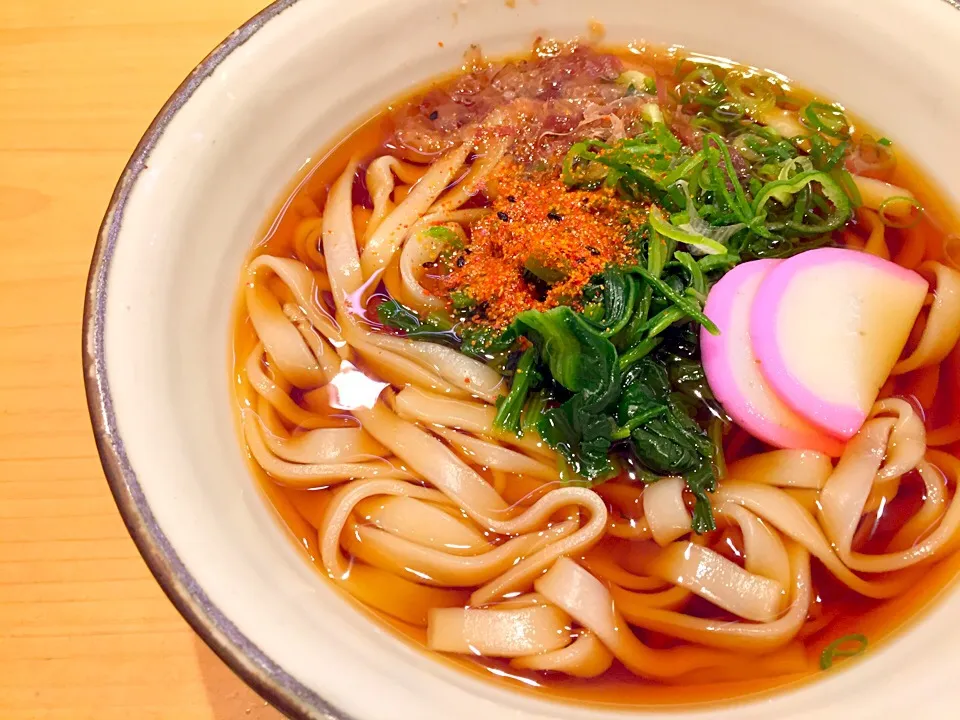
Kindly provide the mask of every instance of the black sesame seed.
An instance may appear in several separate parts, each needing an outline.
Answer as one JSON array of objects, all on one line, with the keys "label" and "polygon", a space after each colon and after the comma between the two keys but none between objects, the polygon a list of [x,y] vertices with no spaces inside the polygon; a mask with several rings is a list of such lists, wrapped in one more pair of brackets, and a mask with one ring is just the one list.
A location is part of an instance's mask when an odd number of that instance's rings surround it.
[{"label": "black sesame seed", "polygon": [[600,255],[600,251],[596,248],[592,246],[587,246],[587,250],[589,251],[591,255],[596,256]]},{"label": "black sesame seed", "polygon": [[435,110],[429,114],[429,118],[432,122],[438,118],[439,114],[437,110]]},{"label": "black sesame seed", "polygon": [[498,211],[497,215],[500,220],[505,222],[509,221],[509,217],[507,213],[503,211]]},{"label": "black sesame seed", "polygon": [[456,266],[459,268],[463,268],[466,263],[466,258],[463,256],[458,256],[456,260]]},{"label": "black sesame seed", "polygon": [[509,195],[508,194],[507,199],[510,203],[514,203],[517,201],[516,200],[515,196],[511,195]]},{"label": "black sesame seed", "polygon": [[552,220],[557,221],[562,221],[564,217],[554,210],[548,211],[547,217]]}]

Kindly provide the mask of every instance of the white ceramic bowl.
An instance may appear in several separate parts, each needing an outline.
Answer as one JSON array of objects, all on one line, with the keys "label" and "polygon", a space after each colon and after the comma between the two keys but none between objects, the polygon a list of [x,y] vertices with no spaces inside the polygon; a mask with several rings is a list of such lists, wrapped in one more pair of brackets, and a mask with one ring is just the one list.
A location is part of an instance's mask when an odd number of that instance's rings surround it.
[{"label": "white ceramic bowl", "polygon": [[[105,219],[92,264],[85,315],[85,366],[89,403],[108,479],[131,533],[165,591],[197,631],[241,676],[277,706],[296,717],[372,720],[532,720],[624,717],[623,712],[552,703],[481,682],[408,646],[355,611],[301,558],[258,490],[241,454],[232,411],[229,328],[242,260],[266,216],[291,178],[314,153],[399,92],[457,64],[470,42],[494,54],[527,49],[536,33],[565,38],[584,34],[591,19],[605,23],[609,43],[640,39],[675,44],[782,72],[874,122],[914,156],[956,204],[960,198],[960,157],[954,135],[960,123],[960,6],[943,0],[591,0],[517,0],[515,10],[500,0],[281,0],[232,35],[186,80],[150,128],[123,174]],[[864,660],[798,690],[743,704],[670,714],[697,718],[955,718],[960,702],[960,593],[953,591],[902,634]]]}]

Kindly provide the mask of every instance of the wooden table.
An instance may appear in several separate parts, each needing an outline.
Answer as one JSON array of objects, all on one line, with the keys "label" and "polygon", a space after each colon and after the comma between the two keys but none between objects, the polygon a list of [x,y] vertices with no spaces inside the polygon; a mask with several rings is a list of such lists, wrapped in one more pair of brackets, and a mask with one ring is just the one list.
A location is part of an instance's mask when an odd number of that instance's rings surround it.
[{"label": "wooden table", "polygon": [[177,720],[281,717],[246,687],[197,638],[161,592],[128,537],[101,473],[85,406],[80,360],[83,289],[97,228],[115,182],[135,144],[157,110],[191,68],[228,33],[267,3],[261,0],[0,0],[0,720],[43,719],[82,720],[173,718]]}]

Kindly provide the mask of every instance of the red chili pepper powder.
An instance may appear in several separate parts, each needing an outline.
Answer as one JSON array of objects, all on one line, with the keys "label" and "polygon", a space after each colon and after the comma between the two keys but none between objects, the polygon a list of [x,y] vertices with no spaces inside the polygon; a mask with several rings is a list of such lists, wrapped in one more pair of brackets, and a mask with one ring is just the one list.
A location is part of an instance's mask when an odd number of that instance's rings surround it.
[{"label": "red chili pepper powder", "polygon": [[[480,315],[479,320],[499,327],[508,324],[519,312],[529,309],[545,310],[563,304],[578,306],[585,285],[610,264],[629,264],[635,253],[626,236],[645,221],[647,208],[622,201],[611,188],[588,191],[567,189],[557,170],[531,171],[510,160],[503,162],[487,181],[486,194],[492,198],[492,213],[470,226],[470,243],[466,253],[441,283],[447,294],[458,291],[473,299]],[[548,285],[539,281],[527,271],[526,264],[532,257],[538,265],[558,274],[558,281]]]}]

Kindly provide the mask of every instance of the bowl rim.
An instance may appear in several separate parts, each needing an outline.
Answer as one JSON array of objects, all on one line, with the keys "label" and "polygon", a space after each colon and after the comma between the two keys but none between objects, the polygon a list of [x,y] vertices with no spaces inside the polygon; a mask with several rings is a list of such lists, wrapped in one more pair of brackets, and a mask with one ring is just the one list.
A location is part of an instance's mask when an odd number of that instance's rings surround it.
[{"label": "bowl rim", "polygon": [[[104,338],[108,276],[128,200],[147,165],[147,159],[174,118],[204,82],[210,78],[226,58],[252,38],[264,25],[302,0],[274,0],[221,41],[190,72],[162,106],[141,137],[126,164],[113,191],[97,234],[86,282],[82,322],[82,360],[86,401],[102,469],[123,521],[138,550],[161,589],[193,630],[236,675],[280,712],[297,720],[357,720],[303,684],[260,649],[214,604],[184,564],[154,517],[127,455],[117,425],[106,367]],[[940,0],[959,12],[960,0]]]},{"label": "bowl rim", "polygon": [[128,200],[151,153],[173,119],[198,89],[217,69],[223,61],[270,21],[301,0],[275,0],[222,40],[184,79],[155,116],[129,158],[116,185],[99,228],[86,283],[82,325],[82,359],[86,400],[102,468],[120,515],[141,556],[167,597],[196,633],[230,669],[265,700],[289,717],[331,720],[356,720],[298,681],[240,631],[211,600],[189,572],[154,517],[128,457],[118,428],[107,374],[104,339],[108,276]]}]

